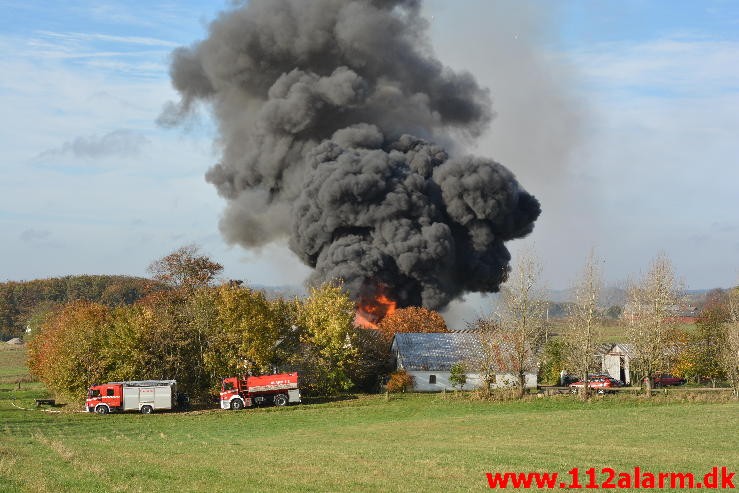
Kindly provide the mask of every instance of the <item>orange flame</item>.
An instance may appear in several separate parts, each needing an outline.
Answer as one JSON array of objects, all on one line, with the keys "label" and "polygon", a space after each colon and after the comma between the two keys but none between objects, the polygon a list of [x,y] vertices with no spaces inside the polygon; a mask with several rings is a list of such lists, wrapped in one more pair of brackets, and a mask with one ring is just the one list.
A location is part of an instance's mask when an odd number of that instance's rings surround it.
[{"label": "orange flame", "polygon": [[378,329],[378,324],[381,320],[395,312],[397,303],[381,292],[372,299],[362,299],[358,304],[357,311],[355,315],[355,325],[366,328]]}]

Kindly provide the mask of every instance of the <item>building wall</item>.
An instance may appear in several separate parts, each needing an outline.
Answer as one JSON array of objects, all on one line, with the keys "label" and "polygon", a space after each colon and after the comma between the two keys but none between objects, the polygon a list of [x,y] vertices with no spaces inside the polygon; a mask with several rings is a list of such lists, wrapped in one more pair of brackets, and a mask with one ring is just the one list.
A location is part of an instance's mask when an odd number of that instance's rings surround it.
[{"label": "building wall", "polygon": [[614,378],[618,378],[620,370],[620,355],[604,354],[602,362],[602,370],[606,373]]},{"label": "building wall", "polygon": [[[500,373],[496,375],[496,382],[490,386],[492,388],[503,388],[516,386],[517,376],[511,373]],[[525,388],[536,388],[538,384],[537,375],[536,373],[525,373]]]},{"label": "building wall", "polygon": [[[450,371],[410,371],[408,372],[414,379],[413,391],[427,392],[447,390],[453,390],[453,386],[449,383]],[[467,373],[467,383],[464,385],[463,390],[469,390],[477,388],[481,385],[481,380],[479,374]],[[430,375],[434,375],[436,383],[429,383]]]},{"label": "building wall", "polygon": [[621,365],[621,358],[624,357],[624,383],[628,385],[630,383],[629,359],[627,355],[616,353],[610,353],[603,355],[602,366],[602,370],[607,373],[612,377],[616,379],[621,379],[620,369]]},{"label": "building wall", "polygon": [[[407,371],[414,379],[413,391],[429,392],[455,389],[449,384],[450,371]],[[500,374],[496,376],[496,381],[490,388],[501,388],[510,387],[515,385],[516,377],[512,374]],[[475,373],[467,373],[467,381],[462,390],[472,390],[481,387],[483,383],[480,375]],[[527,388],[537,388],[537,376],[533,373],[526,373],[525,378]],[[430,376],[435,375],[435,383],[430,383]]]}]

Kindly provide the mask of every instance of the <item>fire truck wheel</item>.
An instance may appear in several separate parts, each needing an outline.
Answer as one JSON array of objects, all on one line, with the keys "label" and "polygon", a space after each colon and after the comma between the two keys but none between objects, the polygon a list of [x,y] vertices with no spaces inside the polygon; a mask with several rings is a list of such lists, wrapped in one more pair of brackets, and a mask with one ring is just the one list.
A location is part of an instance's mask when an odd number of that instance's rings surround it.
[{"label": "fire truck wheel", "polygon": [[287,405],[289,400],[288,401],[288,396],[284,394],[279,394],[274,397],[274,404],[281,407]]},{"label": "fire truck wheel", "polygon": [[230,406],[232,410],[239,410],[243,409],[244,405],[243,401],[240,399],[235,399],[231,401],[231,405]]},{"label": "fire truck wheel", "polygon": [[103,405],[99,405],[95,408],[95,412],[100,415],[104,415],[108,414],[109,410],[107,406]]},{"label": "fire truck wheel", "polygon": [[153,412],[153,408],[151,406],[147,405],[141,407],[140,412],[143,414],[150,414]]}]

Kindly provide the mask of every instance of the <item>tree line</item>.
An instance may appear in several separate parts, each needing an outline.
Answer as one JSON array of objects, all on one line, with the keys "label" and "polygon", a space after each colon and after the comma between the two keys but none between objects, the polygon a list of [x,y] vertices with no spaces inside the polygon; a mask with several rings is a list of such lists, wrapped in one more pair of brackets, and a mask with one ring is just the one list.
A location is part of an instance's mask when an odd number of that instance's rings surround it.
[{"label": "tree line", "polygon": [[167,289],[163,283],[149,279],[116,275],[80,275],[28,281],[12,281],[0,283],[0,341],[22,336],[28,326],[33,326],[46,313],[71,301],[82,300],[97,302],[110,307],[126,304],[130,304],[155,291]]},{"label": "tree line", "polygon": [[81,398],[89,386],[95,383],[138,379],[177,379],[181,388],[199,400],[216,393],[222,377],[245,374],[262,374],[277,371],[297,371],[301,373],[301,384],[307,393],[332,394],[351,389],[368,390],[377,384],[376,376],[384,372],[384,344],[381,339],[353,326],[354,305],[339,285],[326,285],[313,289],[306,299],[268,300],[263,293],[237,285],[222,284],[191,289],[180,288],[154,293],[132,304],[112,308],[95,302],[76,300],[50,315],[33,336],[27,348],[30,371],[56,393],[75,399]]}]

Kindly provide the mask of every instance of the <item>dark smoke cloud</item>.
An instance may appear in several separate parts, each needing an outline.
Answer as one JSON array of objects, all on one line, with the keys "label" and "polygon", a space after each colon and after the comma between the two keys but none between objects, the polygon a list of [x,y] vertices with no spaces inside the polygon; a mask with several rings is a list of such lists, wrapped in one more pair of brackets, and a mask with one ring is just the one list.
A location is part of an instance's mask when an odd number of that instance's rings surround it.
[{"label": "dark smoke cloud", "polygon": [[305,263],[315,268],[311,281],[341,278],[356,297],[369,287],[384,284],[403,307],[411,304],[439,308],[466,291],[496,291],[505,277],[510,256],[503,242],[529,233],[540,212],[538,201],[522,189],[511,172],[490,159],[466,156],[450,158],[446,150],[433,142],[478,137],[492,118],[489,95],[470,74],[453,72],[433,57],[425,35],[426,23],[420,15],[420,1],[271,0],[254,2],[223,14],[210,25],[209,37],[193,46],[174,51],[171,69],[172,82],[182,97],[178,104],[169,104],[159,120],[164,123],[179,123],[199,101],[211,104],[218,122],[223,152],[221,160],[205,176],[229,202],[220,226],[227,240],[250,248],[289,235],[290,247]]}]

